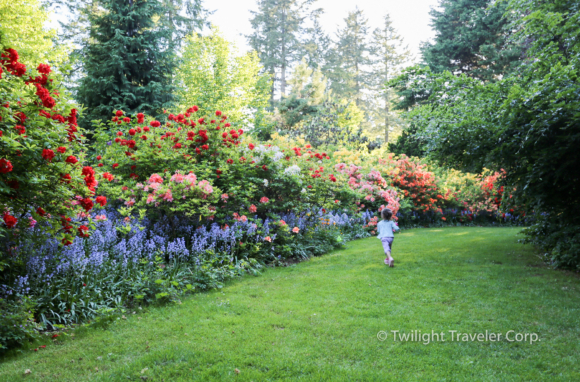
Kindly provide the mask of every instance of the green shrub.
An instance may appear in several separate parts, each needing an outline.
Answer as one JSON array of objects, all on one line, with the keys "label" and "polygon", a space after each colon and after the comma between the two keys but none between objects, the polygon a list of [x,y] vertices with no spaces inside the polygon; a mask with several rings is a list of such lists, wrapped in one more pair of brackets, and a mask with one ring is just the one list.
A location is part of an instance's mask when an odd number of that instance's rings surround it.
[{"label": "green shrub", "polygon": [[34,311],[35,303],[29,297],[17,296],[12,299],[4,299],[0,298],[0,353],[15,347],[21,346],[37,338],[41,327],[34,319]]}]

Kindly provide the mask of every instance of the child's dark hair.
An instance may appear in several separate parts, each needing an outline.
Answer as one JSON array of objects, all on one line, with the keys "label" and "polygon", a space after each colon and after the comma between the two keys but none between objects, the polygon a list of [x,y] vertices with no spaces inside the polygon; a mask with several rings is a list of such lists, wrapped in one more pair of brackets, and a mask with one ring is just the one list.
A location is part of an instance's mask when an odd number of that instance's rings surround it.
[{"label": "child's dark hair", "polygon": [[388,208],[384,208],[381,212],[381,215],[384,220],[389,220],[392,218],[393,214],[392,210]]}]

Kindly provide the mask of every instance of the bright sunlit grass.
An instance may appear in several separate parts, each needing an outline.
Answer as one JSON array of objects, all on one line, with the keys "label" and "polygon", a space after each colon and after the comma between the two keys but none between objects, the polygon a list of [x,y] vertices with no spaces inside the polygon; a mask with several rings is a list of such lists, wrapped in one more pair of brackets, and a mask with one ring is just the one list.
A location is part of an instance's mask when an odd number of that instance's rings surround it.
[{"label": "bright sunlit grass", "polygon": [[[349,243],[346,249],[290,267],[268,270],[258,277],[248,277],[229,283],[224,289],[189,297],[180,305],[152,309],[146,314],[130,314],[106,330],[88,329],[62,341],[46,341],[47,349],[6,357],[0,364],[0,381],[34,380],[39,381],[207,381],[216,380],[265,381],[273,380],[336,381],[346,380],[369,381],[403,380],[440,381],[565,381],[580,380],[577,355],[580,351],[580,316],[579,311],[580,281],[576,276],[543,267],[531,248],[516,243],[518,229],[498,228],[413,229],[397,236],[393,248],[397,266],[391,270],[384,265],[380,241],[374,238]],[[521,342],[433,342],[427,345],[416,342],[394,342],[391,330],[448,333],[449,329],[465,333],[505,332],[537,333],[541,341],[532,344]],[[387,340],[379,341],[376,334],[382,330],[389,334]]]}]

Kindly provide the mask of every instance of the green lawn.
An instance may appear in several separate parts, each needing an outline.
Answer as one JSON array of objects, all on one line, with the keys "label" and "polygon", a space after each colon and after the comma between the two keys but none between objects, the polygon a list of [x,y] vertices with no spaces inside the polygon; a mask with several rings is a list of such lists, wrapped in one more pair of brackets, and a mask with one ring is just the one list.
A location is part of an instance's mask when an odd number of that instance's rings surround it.
[{"label": "green lawn", "polygon": [[[375,237],[348,243],[346,249],[293,266],[267,270],[260,276],[235,280],[221,290],[188,297],[182,304],[152,309],[146,314],[133,314],[106,329],[88,329],[62,341],[46,342],[47,348],[5,358],[0,364],[0,381],[36,380],[41,381],[209,381],[214,380],[267,381],[271,380],[338,381],[464,381],[580,381],[578,358],[580,351],[580,279],[574,275],[544,268],[531,247],[516,244],[518,229],[504,228],[411,229],[396,236],[393,255],[397,266],[391,269],[384,266],[381,243]],[[465,333],[537,333],[540,340],[532,344],[514,341],[463,342],[451,341],[450,329]],[[446,341],[429,343],[393,341],[392,329],[407,333],[414,330],[444,332]],[[376,334],[381,330],[389,333],[386,341],[379,341]]]}]

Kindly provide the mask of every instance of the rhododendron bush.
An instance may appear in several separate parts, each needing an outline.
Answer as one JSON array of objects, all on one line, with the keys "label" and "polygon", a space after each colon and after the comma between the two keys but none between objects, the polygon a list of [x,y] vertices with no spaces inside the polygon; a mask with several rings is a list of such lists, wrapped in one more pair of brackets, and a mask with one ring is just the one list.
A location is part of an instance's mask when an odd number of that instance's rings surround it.
[{"label": "rhododendron bush", "polygon": [[[108,125],[100,125],[96,133],[96,166],[99,171],[100,191],[109,196],[112,202],[124,205],[122,211],[127,214],[136,213],[151,216],[159,215],[162,206],[164,213],[219,220],[255,214],[263,217],[270,213],[293,211],[304,213],[317,208],[332,209],[337,208],[351,210],[356,209],[355,202],[360,195],[337,178],[342,175],[334,170],[328,153],[316,151],[308,145],[300,147],[253,143],[251,139],[245,139],[244,131],[232,129],[225,116],[219,110],[210,118],[196,115],[197,107],[193,106],[180,115],[168,114],[168,122],[163,124],[144,115],[126,116],[123,111],[117,111]],[[188,197],[175,188],[188,189],[190,176],[197,190],[204,188],[209,192],[197,192]]]},{"label": "rhododendron bush", "polygon": [[[83,165],[84,157],[83,135],[77,125],[77,111],[61,97],[61,89],[54,79],[51,67],[42,63],[36,68],[28,68],[19,61],[18,53],[11,48],[1,53],[0,77],[0,235],[4,237],[0,243],[1,254],[11,254],[10,245],[26,235],[26,230],[37,225],[42,226],[63,244],[70,244],[75,236],[87,236],[92,223],[88,213],[95,205],[104,206],[107,200],[96,195],[98,181],[92,167]],[[19,261],[12,256],[10,261]]]}]

